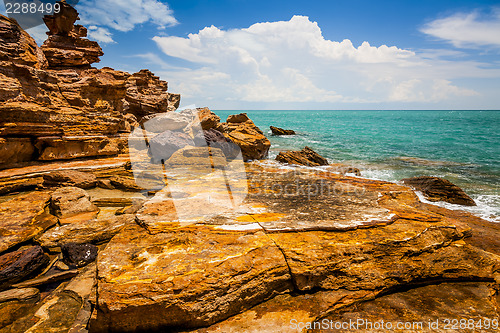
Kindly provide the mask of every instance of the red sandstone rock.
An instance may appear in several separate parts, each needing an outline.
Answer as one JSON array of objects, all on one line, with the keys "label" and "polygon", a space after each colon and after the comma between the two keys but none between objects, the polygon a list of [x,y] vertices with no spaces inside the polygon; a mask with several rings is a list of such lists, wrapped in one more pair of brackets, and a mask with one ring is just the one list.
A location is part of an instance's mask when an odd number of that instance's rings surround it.
[{"label": "red sandstone rock", "polygon": [[400,180],[405,184],[408,185],[421,192],[425,195],[428,200],[433,201],[445,201],[454,204],[470,206],[475,206],[476,204],[473,199],[468,196],[463,190],[454,184],[447,180],[436,177],[431,177],[424,176],[420,177],[415,177]]}]

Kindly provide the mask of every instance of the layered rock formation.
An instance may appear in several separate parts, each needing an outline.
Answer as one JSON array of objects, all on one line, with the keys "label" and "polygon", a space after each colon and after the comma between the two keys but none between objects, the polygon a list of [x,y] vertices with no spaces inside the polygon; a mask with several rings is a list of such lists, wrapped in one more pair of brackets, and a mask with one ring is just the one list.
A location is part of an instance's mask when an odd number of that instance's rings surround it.
[{"label": "layered rock formation", "polygon": [[24,162],[58,160],[117,155],[127,151],[125,134],[131,131],[137,119],[150,114],[175,110],[179,104],[179,95],[167,93],[167,84],[147,70],[132,74],[107,68],[97,69],[90,67],[102,53],[98,44],[83,38],[85,29],[74,25],[74,14],[67,18],[64,13],[46,20],[50,29],[48,41],[39,49],[34,40],[14,21],[1,15],[0,20],[0,108],[0,169]]},{"label": "layered rock formation", "polygon": [[[194,136],[191,123],[182,114],[154,116],[175,109],[179,96],[166,93],[166,84],[145,70],[132,75],[107,68],[99,70],[86,67],[91,57],[71,57],[49,68],[33,41],[12,21],[1,17],[0,33],[7,38],[0,45],[0,97],[0,142],[3,167],[29,162],[0,172],[0,332],[132,332],[136,331],[183,332],[290,332],[292,320],[305,323],[326,320],[370,319],[426,321],[445,316],[451,319],[497,319],[500,275],[500,227],[462,211],[453,211],[420,202],[410,187],[336,174],[356,171],[339,165],[326,166],[323,172],[301,167],[278,168],[264,162],[238,163],[231,148],[238,144],[246,161],[266,157],[270,143],[246,114],[231,115],[224,124],[207,108],[194,110],[203,131]],[[209,147],[178,146],[163,165],[165,173],[155,174],[146,168],[158,166],[147,157],[144,170],[138,174],[129,155],[110,156],[127,151],[122,136],[128,138],[132,126],[143,126],[153,118],[158,128],[149,127],[143,131],[153,138],[168,131],[185,134],[194,142],[200,140]],[[82,38],[74,29],[74,12],[69,10],[61,17],[48,18],[51,36]],[[323,164],[328,162],[308,149],[291,156],[290,161]]]}]

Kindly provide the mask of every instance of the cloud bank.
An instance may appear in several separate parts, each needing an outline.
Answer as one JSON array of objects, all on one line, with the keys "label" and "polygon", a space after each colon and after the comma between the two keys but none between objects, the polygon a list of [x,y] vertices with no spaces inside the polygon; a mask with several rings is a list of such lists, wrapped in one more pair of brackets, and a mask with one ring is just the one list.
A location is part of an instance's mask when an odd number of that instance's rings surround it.
[{"label": "cloud bank", "polygon": [[288,21],[258,23],[244,29],[223,30],[211,25],[185,38],[169,36],[152,38],[164,54],[190,62],[190,67],[165,70],[160,74],[171,83],[171,87],[191,102],[198,100],[236,101],[261,103],[264,108],[276,103],[300,103],[307,102],[330,103],[362,103],[401,102],[435,102],[477,95],[474,90],[452,84],[459,70],[461,75],[491,75],[492,73],[479,69],[479,64],[448,62],[437,59],[426,59],[411,51],[392,46],[372,46],[367,41],[356,47],[350,40],[334,41],[326,39],[317,23],[304,16],[294,16]]},{"label": "cloud bank", "polygon": [[450,42],[456,47],[460,47],[464,48],[468,47],[489,46],[493,46],[500,47],[500,8],[494,8],[491,14],[487,15],[482,15],[478,10],[471,13],[460,13],[450,16],[432,21],[424,26],[421,31],[436,38]]}]

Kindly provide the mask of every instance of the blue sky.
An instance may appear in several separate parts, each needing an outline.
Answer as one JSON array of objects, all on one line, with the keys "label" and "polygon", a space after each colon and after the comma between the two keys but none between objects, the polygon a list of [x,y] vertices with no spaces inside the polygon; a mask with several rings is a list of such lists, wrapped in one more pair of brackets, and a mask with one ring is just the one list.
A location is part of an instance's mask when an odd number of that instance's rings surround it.
[{"label": "blue sky", "polygon": [[[170,91],[182,93],[182,105],[208,106],[213,109],[500,109],[500,1],[364,1],[358,0],[342,1],[272,1],[248,0],[204,1],[178,0],[169,1],[151,0],[81,0],[77,7],[84,25],[89,27],[90,37],[99,41],[105,53],[97,67],[107,66],[131,72],[144,68],[150,69],[169,83]],[[29,31],[40,41],[43,37],[43,26]]]}]

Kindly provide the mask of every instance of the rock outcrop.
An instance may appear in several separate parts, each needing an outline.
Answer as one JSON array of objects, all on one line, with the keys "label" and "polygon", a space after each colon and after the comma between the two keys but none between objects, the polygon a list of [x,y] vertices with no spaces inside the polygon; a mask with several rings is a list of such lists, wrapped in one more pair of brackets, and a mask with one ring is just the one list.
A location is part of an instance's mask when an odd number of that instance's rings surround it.
[{"label": "rock outcrop", "polygon": [[408,185],[418,191],[421,191],[429,201],[443,201],[454,204],[469,206],[476,206],[475,201],[471,198],[460,188],[446,179],[435,177],[421,176],[423,177],[415,177],[400,180],[405,184]]},{"label": "rock outcrop", "polygon": [[87,30],[83,27],[74,25],[75,16],[71,7],[65,3],[62,8],[70,7],[51,17],[45,17],[49,28],[48,39],[40,49],[34,40],[13,20],[0,15],[0,115],[0,168],[5,168],[32,161],[47,161],[118,155],[127,152],[126,136],[143,116],[176,110],[181,97],[167,92],[168,84],[146,70],[131,74],[109,68],[97,69],[90,67],[103,54],[98,44],[83,38]]},{"label": "rock outcrop", "polygon": [[328,160],[320,155],[310,148],[306,146],[305,148],[300,151],[291,151],[281,152],[277,155],[276,160],[282,163],[293,164],[307,166],[316,166],[329,165]]},{"label": "rock outcrop", "polygon": [[227,119],[226,123],[222,123],[223,130],[226,136],[232,140],[236,144],[240,147],[245,161],[262,159],[267,157],[270,146],[270,142],[259,128],[248,117],[245,113],[235,115],[230,115]]},{"label": "rock outcrop", "polygon": [[270,126],[271,132],[272,130],[272,135],[282,136],[283,135],[294,135],[296,134],[295,131],[291,130],[288,130],[272,126]]}]

